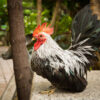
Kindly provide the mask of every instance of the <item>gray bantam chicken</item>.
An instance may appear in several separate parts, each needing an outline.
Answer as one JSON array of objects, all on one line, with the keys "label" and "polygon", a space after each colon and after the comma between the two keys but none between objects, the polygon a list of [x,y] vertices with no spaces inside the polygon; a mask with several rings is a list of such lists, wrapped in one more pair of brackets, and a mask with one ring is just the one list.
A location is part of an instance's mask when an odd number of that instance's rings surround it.
[{"label": "gray bantam chicken", "polygon": [[[72,25],[72,43],[68,50],[64,50],[52,39],[51,35],[53,34],[53,28],[49,27],[51,26],[45,23],[41,25],[40,25],[34,30],[33,34],[33,38],[37,39],[36,40],[36,42],[35,42],[32,54],[31,63],[31,69],[39,75],[49,80],[51,83],[55,88],[67,90],[73,92],[80,92],[84,90],[86,88],[87,84],[87,80],[86,75],[87,77],[87,71],[89,68],[93,63],[93,62],[97,61],[97,56],[96,58],[95,51],[99,49],[100,43],[100,22],[98,19],[97,21],[97,16],[92,14],[92,12],[90,8],[90,5],[88,5],[79,11],[73,20]],[[49,90],[48,92],[54,92],[50,90]],[[56,89],[51,88],[54,90]]]}]

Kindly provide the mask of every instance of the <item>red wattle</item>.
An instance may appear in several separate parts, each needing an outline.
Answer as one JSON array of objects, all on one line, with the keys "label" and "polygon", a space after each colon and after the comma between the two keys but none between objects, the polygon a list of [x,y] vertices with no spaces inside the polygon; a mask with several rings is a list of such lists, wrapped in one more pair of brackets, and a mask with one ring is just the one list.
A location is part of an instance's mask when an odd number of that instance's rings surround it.
[{"label": "red wattle", "polygon": [[37,40],[35,44],[34,45],[34,50],[36,51],[45,41],[46,40],[39,41],[41,40]]}]

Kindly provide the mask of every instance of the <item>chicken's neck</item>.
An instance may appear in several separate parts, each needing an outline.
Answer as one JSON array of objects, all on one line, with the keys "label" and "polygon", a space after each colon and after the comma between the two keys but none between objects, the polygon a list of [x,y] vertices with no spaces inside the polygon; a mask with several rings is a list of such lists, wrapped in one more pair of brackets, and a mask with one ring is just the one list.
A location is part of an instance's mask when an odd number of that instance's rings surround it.
[{"label": "chicken's neck", "polygon": [[55,52],[59,51],[57,50],[62,50],[59,46],[52,38],[52,37],[49,36],[44,44],[43,43],[37,51],[36,51],[39,56],[42,57],[48,56]]}]

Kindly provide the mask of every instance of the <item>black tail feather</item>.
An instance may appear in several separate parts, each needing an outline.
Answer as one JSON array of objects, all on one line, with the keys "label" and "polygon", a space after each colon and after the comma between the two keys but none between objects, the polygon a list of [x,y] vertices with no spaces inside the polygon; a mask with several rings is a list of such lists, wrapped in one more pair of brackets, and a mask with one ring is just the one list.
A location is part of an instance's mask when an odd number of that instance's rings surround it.
[{"label": "black tail feather", "polygon": [[85,43],[87,44],[92,45],[90,46],[97,47],[97,49],[100,45],[100,20],[97,20],[97,16],[92,14],[92,10],[90,9],[90,5],[88,5],[85,7],[78,13],[77,14],[74,19],[72,25],[72,45],[75,45],[81,41],[83,41],[83,40],[88,38],[89,40]]}]

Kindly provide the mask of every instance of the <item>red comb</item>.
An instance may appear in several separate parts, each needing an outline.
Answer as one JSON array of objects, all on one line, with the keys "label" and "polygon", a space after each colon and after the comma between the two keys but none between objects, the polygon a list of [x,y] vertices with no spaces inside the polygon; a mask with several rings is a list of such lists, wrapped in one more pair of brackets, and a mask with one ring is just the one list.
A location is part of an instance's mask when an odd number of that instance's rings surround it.
[{"label": "red comb", "polygon": [[41,32],[44,32],[50,35],[54,33],[53,32],[54,29],[50,27],[50,25],[47,26],[47,23],[43,23],[40,27],[40,25],[36,27],[36,28],[33,33],[33,37],[34,36]]}]

